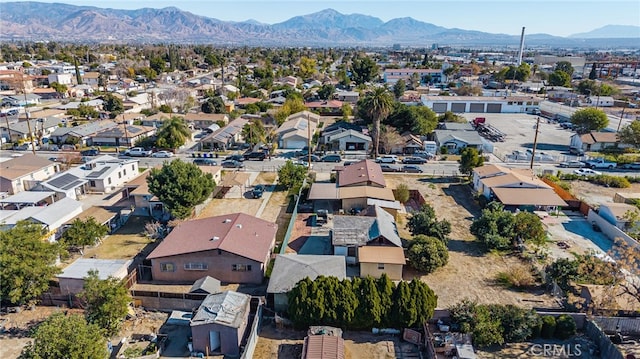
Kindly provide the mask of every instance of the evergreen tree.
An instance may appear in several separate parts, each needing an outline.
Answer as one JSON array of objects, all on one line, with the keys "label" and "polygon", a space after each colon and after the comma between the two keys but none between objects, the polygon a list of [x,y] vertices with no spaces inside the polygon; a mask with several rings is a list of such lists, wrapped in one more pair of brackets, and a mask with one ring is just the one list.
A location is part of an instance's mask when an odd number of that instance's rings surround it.
[{"label": "evergreen tree", "polygon": [[322,295],[324,302],[324,314],[322,320],[323,324],[335,326],[340,326],[341,323],[338,314],[339,303],[342,299],[338,295],[338,289],[341,285],[339,279],[332,276],[328,277],[320,276],[314,281],[318,283],[318,288]]},{"label": "evergreen tree", "polygon": [[596,80],[598,78],[597,73],[596,62],[594,62],[592,66],[591,70],[588,77],[591,80]]},{"label": "evergreen tree", "polygon": [[361,280],[355,289],[359,301],[354,322],[354,327],[360,329],[370,328],[379,325],[381,322],[381,301],[375,281],[372,277],[368,276]]},{"label": "evergreen tree", "polygon": [[340,282],[335,294],[340,299],[337,304],[336,310],[337,319],[341,327],[351,327],[355,317],[359,301],[354,290],[352,281],[348,279],[344,279]]},{"label": "evergreen tree", "polygon": [[416,309],[416,322],[412,325],[421,325],[429,320],[433,317],[434,311],[437,305],[437,297],[431,288],[427,284],[416,278],[414,278],[409,284]]},{"label": "evergreen tree", "polygon": [[377,289],[380,297],[381,317],[381,322],[382,326],[386,327],[392,325],[392,316],[393,294],[395,287],[394,283],[390,279],[384,272],[376,281]]},{"label": "evergreen tree", "polygon": [[106,330],[108,335],[114,335],[118,333],[120,327],[128,312],[128,306],[131,301],[128,290],[121,279],[110,277],[104,280],[99,279],[98,272],[94,270],[90,270],[84,281],[84,287],[83,291],[80,295],[87,303],[85,314],[88,322],[95,324]]},{"label": "evergreen tree", "polygon": [[64,233],[62,237],[63,243],[72,246],[81,246],[83,251],[86,245],[93,245],[102,238],[108,234],[108,227],[97,222],[94,217],[90,217],[83,221],[78,218],[73,221],[69,227]]},{"label": "evergreen tree", "polygon": [[408,283],[402,280],[396,287],[393,297],[392,315],[394,320],[394,327],[400,328],[410,326],[417,321],[417,313],[416,304],[411,297],[412,293]]},{"label": "evergreen tree", "polygon": [[310,293],[310,289],[312,282],[308,277],[297,283],[295,287],[288,293],[288,313],[296,328],[306,328],[314,321]]}]

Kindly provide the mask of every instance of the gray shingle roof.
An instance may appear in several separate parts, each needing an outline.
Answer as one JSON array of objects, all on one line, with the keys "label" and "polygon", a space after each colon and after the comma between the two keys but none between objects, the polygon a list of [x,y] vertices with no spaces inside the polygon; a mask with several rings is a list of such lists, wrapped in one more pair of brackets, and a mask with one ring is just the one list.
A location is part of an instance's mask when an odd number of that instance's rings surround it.
[{"label": "gray shingle roof", "polygon": [[312,280],[321,275],[337,277],[339,280],[346,278],[346,265],[344,256],[314,255],[281,254],[276,257],[274,265],[267,290],[267,293],[287,293],[301,280],[308,277]]},{"label": "gray shingle roof", "polygon": [[351,245],[360,246],[366,245],[370,241],[381,236],[398,247],[402,247],[402,242],[399,236],[395,222],[392,215],[376,205],[375,208],[376,217],[356,216],[346,216],[340,215],[334,216],[334,227],[332,233],[332,244],[336,246],[347,246]]},{"label": "gray shingle roof", "polygon": [[218,324],[234,328],[239,328],[242,324],[245,311],[249,309],[247,305],[250,299],[249,295],[244,294],[231,291],[227,291],[222,293],[212,294],[206,297],[199,308],[191,321],[191,326],[210,324]]}]

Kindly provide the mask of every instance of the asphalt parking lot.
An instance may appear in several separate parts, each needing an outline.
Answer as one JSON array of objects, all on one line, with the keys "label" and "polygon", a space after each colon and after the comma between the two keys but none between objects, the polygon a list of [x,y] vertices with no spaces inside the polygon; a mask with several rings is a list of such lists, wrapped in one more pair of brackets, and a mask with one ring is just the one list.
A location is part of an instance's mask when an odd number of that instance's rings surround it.
[{"label": "asphalt parking lot", "polygon": [[[536,131],[535,127],[538,116],[525,114],[515,114],[503,113],[497,114],[485,113],[481,114],[477,113],[464,113],[463,116],[469,120],[472,120],[477,117],[485,117],[487,123],[493,126],[506,134],[506,138],[504,142],[492,142],[494,145],[494,155],[503,160],[514,151],[518,150],[523,152],[530,148],[532,150]],[[540,117],[540,126],[536,150],[537,154],[543,153],[553,157],[556,162],[560,162],[572,159],[577,158],[567,153],[571,136],[575,133],[570,130],[563,129],[556,123],[548,123],[545,118]]]}]

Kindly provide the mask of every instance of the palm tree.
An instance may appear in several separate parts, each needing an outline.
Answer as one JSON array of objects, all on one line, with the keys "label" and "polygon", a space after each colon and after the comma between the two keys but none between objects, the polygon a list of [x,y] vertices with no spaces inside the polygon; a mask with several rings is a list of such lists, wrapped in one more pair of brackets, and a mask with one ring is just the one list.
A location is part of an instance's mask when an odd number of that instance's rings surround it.
[{"label": "palm tree", "polygon": [[174,116],[169,119],[164,121],[163,125],[158,132],[156,143],[158,147],[165,148],[176,149],[185,144],[187,139],[191,137],[191,132],[183,118],[176,116]]},{"label": "palm tree", "polygon": [[374,147],[373,156],[376,157],[379,152],[380,131],[381,121],[387,117],[391,111],[394,101],[392,95],[386,87],[378,87],[364,99],[363,103],[365,111],[373,120],[374,124]]}]

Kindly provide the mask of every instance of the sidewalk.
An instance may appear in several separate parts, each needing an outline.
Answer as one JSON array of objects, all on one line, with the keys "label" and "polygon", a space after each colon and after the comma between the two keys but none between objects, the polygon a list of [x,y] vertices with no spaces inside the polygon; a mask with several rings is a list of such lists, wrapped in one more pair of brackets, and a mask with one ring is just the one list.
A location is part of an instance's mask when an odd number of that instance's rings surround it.
[{"label": "sidewalk", "polygon": [[263,197],[262,202],[255,216],[259,218],[260,218],[263,212],[266,207],[269,200],[277,184],[278,178],[277,174],[274,180],[274,182],[270,185],[266,186],[267,189],[264,193]]}]

